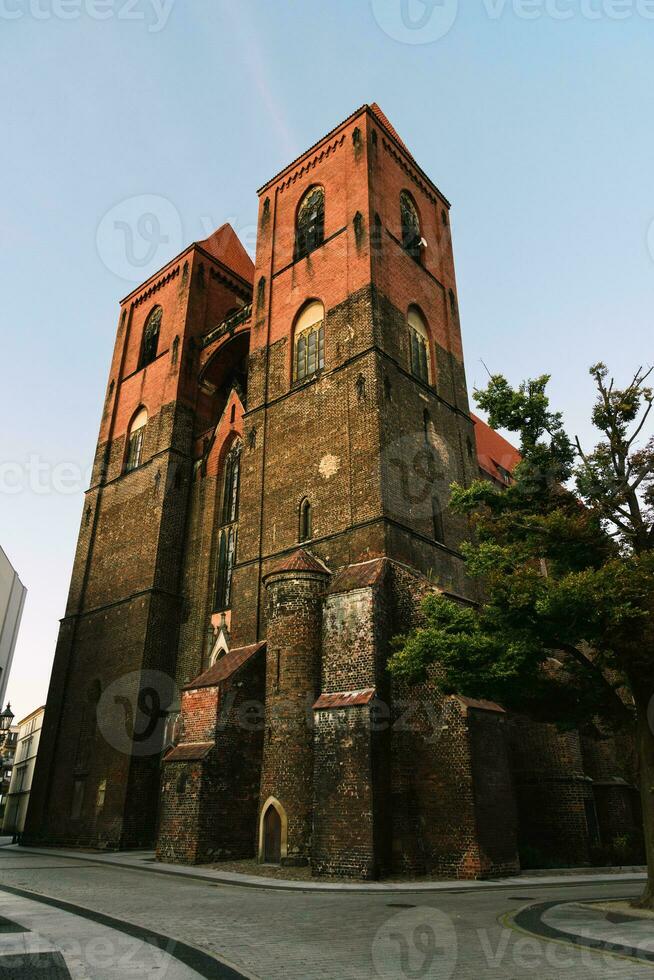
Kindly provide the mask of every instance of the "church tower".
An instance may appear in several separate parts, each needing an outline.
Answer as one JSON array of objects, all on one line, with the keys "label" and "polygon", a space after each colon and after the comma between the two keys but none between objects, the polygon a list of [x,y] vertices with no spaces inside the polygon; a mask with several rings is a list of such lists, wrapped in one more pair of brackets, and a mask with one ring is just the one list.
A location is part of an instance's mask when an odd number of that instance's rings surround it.
[{"label": "church tower", "polygon": [[252,263],[230,226],[224,226],[205,241],[194,244],[122,301],[90,487],[86,495],[66,613],[61,623],[26,831],[28,839],[122,847],[145,846],[153,842],[157,816],[160,757],[167,712],[174,708],[177,643],[183,603],[181,588],[189,492],[196,455],[211,397],[197,384],[201,338],[230,312],[243,308],[251,299]]},{"label": "church tower", "polygon": [[457,593],[465,590],[462,565],[457,549],[465,528],[445,507],[451,481],[469,482],[478,472],[468,407],[447,200],[420,168],[377,106],[365,106],[261,188],[247,407],[244,423],[250,440],[242,465],[241,524],[233,593],[235,637],[246,643],[262,637],[265,599],[262,579],[271,564],[301,543],[306,544],[332,569],[381,555],[406,562]]}]

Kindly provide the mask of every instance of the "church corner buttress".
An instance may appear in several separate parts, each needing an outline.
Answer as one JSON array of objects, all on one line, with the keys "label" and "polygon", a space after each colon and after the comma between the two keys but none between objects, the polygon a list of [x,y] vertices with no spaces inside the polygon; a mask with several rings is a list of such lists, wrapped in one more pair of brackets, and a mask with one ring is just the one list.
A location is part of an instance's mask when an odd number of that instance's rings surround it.
[{"label": "church corner buttress", "polygon": [[390,873],[437,874],[467,878],[515,873],[520,847],[587,861],[596,837],[612,833],[635,807],[630,777],[614,745],[596,753],[578,735],[508,717],[500,705],[440,694],[430,682],[408,688],[391,681],[386,668],[392,637],[416,624],[423,596],[436,589],[469,603],[479,598],[460,557],[467,524],[447,507],[449,485],[510,471],[516,452],[469,413],[448,201],[423,171],[377,105],[366,104],[260,189],[255,264],[228,224],[190,247],[122,301],[91,483],[87,491],[66,612],[61,624],[25,835],[26,842],[116,848],[156,847],[160,860],[188,863],[255,858],[264,863],[310,866],[314,874],[374,878]]}]

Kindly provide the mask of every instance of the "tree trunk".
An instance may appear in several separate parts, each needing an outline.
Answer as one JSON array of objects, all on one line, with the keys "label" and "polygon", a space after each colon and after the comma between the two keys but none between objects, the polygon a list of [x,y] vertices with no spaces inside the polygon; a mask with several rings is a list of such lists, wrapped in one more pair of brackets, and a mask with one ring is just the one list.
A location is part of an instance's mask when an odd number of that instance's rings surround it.
[{"label": "tree trunk", "polygon": [[654,909],[654,706],[654,700],[637,698],[637,738],[642,806],[643,812],[643,824],[648,870],[648,881],[644,895],[635,905],[642,908]]}]

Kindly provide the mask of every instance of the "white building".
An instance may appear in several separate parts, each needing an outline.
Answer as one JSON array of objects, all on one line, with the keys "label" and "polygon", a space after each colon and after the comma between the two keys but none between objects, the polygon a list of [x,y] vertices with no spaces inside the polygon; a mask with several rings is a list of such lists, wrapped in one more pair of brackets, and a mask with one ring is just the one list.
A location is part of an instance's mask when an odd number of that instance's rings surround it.
[{"label": "white building", "polygon": [[5,704],[4,700],[19,627],[25,600],[26,590],[1,547],[0,549],[0,707]]},{"label": "white building", "polygon": [[2,831],[4,835],[21,833],[24,827],[43,720],[46,707],[40,707],[21,720],[18,724],[19,729],[11,779],[7,796]]},{"label": "white building", "polygon": [[[8,728],[0,727],[0,828],[1,828],[6,806],[6,798],[9,791],[19,731],[19,726],[10,724]],[[0,723],[3,718],[0,714]]]}]

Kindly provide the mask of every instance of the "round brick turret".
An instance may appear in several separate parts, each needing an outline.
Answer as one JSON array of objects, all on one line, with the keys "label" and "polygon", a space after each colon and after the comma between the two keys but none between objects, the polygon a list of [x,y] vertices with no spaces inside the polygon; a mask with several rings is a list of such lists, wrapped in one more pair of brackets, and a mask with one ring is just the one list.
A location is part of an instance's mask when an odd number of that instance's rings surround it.
[{"label": "round brick turret", "polygon": [[307,864],[310,857],[313,791],[313,705],[319,693],[323,595],[330,573],[325,565],[304,549],[298,550],[282,559],[264,576],[268,607],[265,728],[260,803],[258,852],[260,861],[277,861],[289,865]]}]

